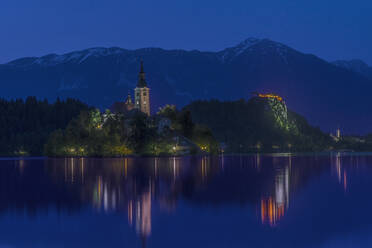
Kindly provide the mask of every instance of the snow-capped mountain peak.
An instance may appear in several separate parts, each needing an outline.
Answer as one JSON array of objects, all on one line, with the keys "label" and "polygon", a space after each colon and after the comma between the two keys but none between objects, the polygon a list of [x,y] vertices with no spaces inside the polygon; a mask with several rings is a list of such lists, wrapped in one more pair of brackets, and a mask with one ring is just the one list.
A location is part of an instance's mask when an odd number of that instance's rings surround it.
[{"label": "snow-capped mountain peak", "polygon": [[242,53],[254,45],[255,45],[261,41],[262,41],[261,39],[253,38],[249,38],[240,43],[238,45],[233,48],[237,56],[238,55]]},{"label": "snow-capped mountain peak", "polygon": [[92,48],[80,51],[73,52],[59,55],[57,54],[50,54],[45,56],[25,59],[12,61],[8,63],[8,65],[21,66],[35,65],[48,66],[54,66],[60,64],[71,62],[75,62],[81,64],[86,60],[91,57],[101,57],[124,53],[124,49],[114,47],[112,48],[104,48],[98,47],[96,48]]},{"label": "snow-capped mountain peak", "polygon": [[287,54],[290,48],[280,43],[272,41],[268,39],[248,38],[234,47],[228,48],[218,53],[220,61],[224,63],[228,63],[245,53],[255,51],[259,51],[263,55],[270,54],[274,53],[281,57],[282,60],[286,63],[288,63],[287,58]]},{"label": "snow-capped mountain peak", "polygon": [[219,53],[219,57],[222,62],[229,62],[234,58],[238,56],[248,50],[253,46],[257,44],[262,40],[252,37],[247,39],[235,46],[230,48],[228,48],[220,52]]}]

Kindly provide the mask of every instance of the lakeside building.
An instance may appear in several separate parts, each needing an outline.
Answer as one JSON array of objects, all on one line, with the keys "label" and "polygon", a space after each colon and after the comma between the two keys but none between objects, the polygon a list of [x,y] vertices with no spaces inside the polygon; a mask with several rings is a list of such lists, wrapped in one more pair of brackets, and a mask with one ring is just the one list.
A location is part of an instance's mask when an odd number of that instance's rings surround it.
[{"label": "lakeside building", "polygon": [[330,135],[330,136],[335,142],[339,142],[342,138],[341,136],[341,132],[340,128],[337,128],[336,133],[334,136],[331,132]]},{"label": "lakeside building", "polygon": [[111,112],[116,113],[125,113],[130,111],[134,109],[135,106],[134,105],[132,101],[132,99],[130,94],[128,91],[128,95],[125,101],[126,102],[115,102],[110,108]]}]

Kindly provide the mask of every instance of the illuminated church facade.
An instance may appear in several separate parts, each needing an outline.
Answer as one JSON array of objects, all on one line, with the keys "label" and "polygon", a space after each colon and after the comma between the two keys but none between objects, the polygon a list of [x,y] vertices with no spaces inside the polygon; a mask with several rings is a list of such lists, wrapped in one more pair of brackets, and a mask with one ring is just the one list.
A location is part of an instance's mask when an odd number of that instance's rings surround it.
[{"label": "illuminated church facade", "polygon": [[136,87],[134,90],[134,101],[133,103],[131,95],[129,92],[126,101],[124,102],[116,102],[111,106],[110,110],[115,113],[125,113],[130,111],[134,109],[137,109],[142,112],[149,116],[150,116],[150,89],[149,89],[146,81],[143,63],[141,60],[140,70]]},{"label": "illuminated church facade", "polygon": [[141,66],[137,85],[134,91],[135,91],[135,102],[134,107],[144,113],[150,116],[150,90],[147,86],[147,83],[145,78],[145,74],[143,66],[143,62],[141,60]]}]

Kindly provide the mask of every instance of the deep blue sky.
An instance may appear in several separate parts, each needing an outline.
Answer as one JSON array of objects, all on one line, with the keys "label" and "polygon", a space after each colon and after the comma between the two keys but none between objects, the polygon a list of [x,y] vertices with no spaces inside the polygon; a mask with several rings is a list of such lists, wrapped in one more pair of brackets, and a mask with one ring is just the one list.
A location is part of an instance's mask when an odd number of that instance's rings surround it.
[{"label": "deep blue sky", "polygon": [[98,46],[117,46],[130,49],[148,47],[195,49],[216,51],[236,44],[249,37],[267,38],[284,43],[303,52],[315,54],[327,60],[359,58],[372,65],[372,0],[226,0],[222,1],[214,0],[0,0],[0,63],[26,56],[40,56],[49,53],[61,53]]}]

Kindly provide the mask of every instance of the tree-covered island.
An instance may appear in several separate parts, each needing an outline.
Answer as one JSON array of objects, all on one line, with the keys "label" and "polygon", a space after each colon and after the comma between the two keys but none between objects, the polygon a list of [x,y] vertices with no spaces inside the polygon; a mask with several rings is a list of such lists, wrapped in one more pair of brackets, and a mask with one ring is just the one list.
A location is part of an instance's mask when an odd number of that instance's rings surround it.
[{"label": "tree-covered island", "polygon": [[141,155],[178,155],[210,153],[289,152],[314,152],[343,150],[364,151],[372,151],[372,143],[371,134],[364,137],[347,136],[337,137],[325,133],[319,128],[311,126],[304,117],[288,109],[283,99],[275,94],[257,94],[247,101],[243,100],[224,102],[216,100],[193,102],[178,111],[174,105],[168,105],[160,109],[157,114],[150,116],[135,109],[115,114],[108,110],[102,114],[98,109],[82,112],[77,118],[70,122],[65,130],[58,130],[52,133],[45,147],[46,154],[50,156],[123,156],[136,154]]},{"label": "tree-covered island", "polygon": [[142,112],[135,109],[121,113],[114,113],[110,111],[102,112],[79,101],[71,99],[63,100],[58,100],[54,103],[30,97],[25,100],[0,100],[0,110],[3,114],[0,118],[0,156],[87,156],[170,155],[220,153],[275,152],[297,152],[346,150],[361,151],[372,151],[372,135],[360,136],[342,136],[338,138],[332,136],[309,124],[305,118],[287,109],[283,99],[274,97],[258,95],[246,100],[222,102],[217,100],[203,101],[195,101],[178,111],[174,105],[168,105],[162,108],[154,115],[149,116]]},{"label": "tree-covered island", "polygon": [[174,106],[167,105],[163,108],[155,115],[149,116],[135,109],[128,112],[115,114],[107,110],[103,114],[97,109],[82,112],[79,116],[70,122],[65,130],[56,130],[50,136],[45,146],[45,154],[49,156],[100,156],[109,157],[135,155],[149,155],[153,156],[166,155],[181,155],[207,153],[218,153],[219,145],[209,129],[205,126],[193,123],[191,117],[191,113],[187,110],[178,111]]}]

